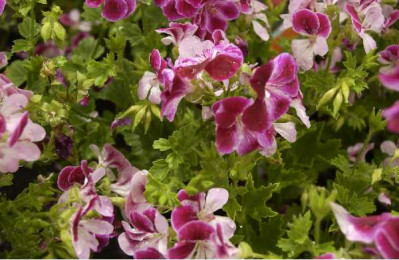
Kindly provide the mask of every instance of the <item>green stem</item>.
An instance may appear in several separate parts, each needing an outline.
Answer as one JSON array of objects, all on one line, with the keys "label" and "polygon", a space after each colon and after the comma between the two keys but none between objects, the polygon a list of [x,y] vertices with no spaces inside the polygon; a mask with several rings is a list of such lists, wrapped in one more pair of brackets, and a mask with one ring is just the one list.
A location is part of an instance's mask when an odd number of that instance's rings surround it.
[{"label": "green stem", "polygon": [[100,33],[96,41],[96,44],[91,54],[91,58],[94,59],[95,56],[100,44],[100,40],[105,37],[104,36],[106,31],[106,25],[105,27],[103,23],[102,22],[101,27]]},{"label": "green stem", "polygon": [[100,118],[96,118],[89,115],[87,115],[81,112],[77,109],[72,107],[71,109],[72,111],[80,116],[93,121],[101,123],[109,124],[110,122],[107,120]]},{"label": "green stem", "polygon": [[320,227],[321,221],[322,219],[317,217],[315,222],[314,225],[314,235],[315,241],[318,245],[319,244],[320,238]]}]

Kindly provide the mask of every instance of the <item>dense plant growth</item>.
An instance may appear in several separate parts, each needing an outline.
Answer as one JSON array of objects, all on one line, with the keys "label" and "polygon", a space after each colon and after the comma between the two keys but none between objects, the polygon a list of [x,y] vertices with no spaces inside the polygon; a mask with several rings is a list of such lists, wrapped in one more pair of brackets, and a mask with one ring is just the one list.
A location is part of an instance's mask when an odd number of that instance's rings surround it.
[{"label": "dense plant growth", "polygon": [[46,0],[0,0],[0,258],[371,258],[399,258],[399,189],[399,100],[399,13],[397,0],[194,0],[90,0],[82,1]]}]

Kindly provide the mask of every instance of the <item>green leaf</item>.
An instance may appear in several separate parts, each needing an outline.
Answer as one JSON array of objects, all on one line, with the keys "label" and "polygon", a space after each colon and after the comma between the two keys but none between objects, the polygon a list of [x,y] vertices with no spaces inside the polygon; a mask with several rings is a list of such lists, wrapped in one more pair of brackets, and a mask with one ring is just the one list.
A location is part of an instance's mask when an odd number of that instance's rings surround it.
[{"label": "green leaf", "polygon": [[243,211],[255,219],[259,221],[265,217],[272,217],[278,214],[270,208],[266,206],[266,201],[268,201],[272,196],[273,191],[278,187],[278,184],[270,184],[267,186],[262,186],[258,188],[255,187],[253,182],[252,175],[249,175],[246,186],[247,192],[243,195],[242,200]]},{"label": "green leaf", "polygon": [[148,174],[147,177],[148,180],[144,194],[148,202],[152,203],[153,205],[157,205],[166,206],[171,208],[176,206],[180,203],[179,202],[177,198],[177,193],[173,192],[172,189],[171,185],[168,185],[163,183],[150,174]]},{"label": "green leaf", "polygon": [[135,23],[125,23],[122,28],[122,32],[128,41],[129,40],[132,46],[135,46],[139,44],[143,41],[143,36],[140,27]]},{"label": "green leaf", "polygon": [[10,186],[14,183],[12,181],[13,179],[13,174],[0,174],[0,188],[3,187]]},{"label": "green leaf", "polygon": [[242,208],[242,206],[240,205],[235,197],[230,196],[228,201],[226,205],[223,208],[223,209],[231,219],[235,220],[237,213],[237,212],[241,212]]},{"label": "green leaf", "polygon": [[102,20],[101,11],[101,9],[99,8],[91,8],[86,5],[83,5],[83,7],[82,18],[87,21],[92,22],[97,22],[101,20]]},{"label": "green leaf", "polygon": [[30,41],[22,39],[18,39],[14,41],[14,44],[12,48],[12,52],[14,53],[24,51],[28,52],[29,51],[34,47]]},{"label": "green leaf", "polygon": [[29,17],[26,17],[18,26],[19,32],[24,38],[29,39],[33,37],[38,35],[40,32],[40,28],[41,30],[40,24],[36,23],[34,20]]},{"label": "green leaf", "polygon": [[171,149],[171,144],[170,146],[169,140],[162,138],[154,142],[153,147],[155,149],[162,151],[166,151]]},{"label": "green leaf", "polygon": [[23,61],[17,60],[18,61],[14,61],[11,65],[7,67],[6,72],[6,73],[10,79],[14,84],[14,85],[19,86],[24,83],[27,79],[27,77],[28,71],[25,69]]},{"label": "green leaf", "polygon": [[[94,49],[97,44],[97,40],[92,37],[88,37],[79,42],[79,43],[78,47],[74,50],[73,54],[75,59],[78,58],[83,60],[84,61],[88,60],[93,57],[91,57]],[[104,52],[104,47],[100,46],[99,45],[95,54],[94,52],[93,59],[96,59],[100,57]]]},{"label": "green leaf", "polygon": [[280,239],[277,246],[281,248],[285,252],[287,252],[289,257],[293,258],[297,256],[303,252],[312,250],[308,247],[310,247],[311,243],[309,237],[309,233],[312,226],[311,215],[309,211],[304,215],[295,216],[292,222],[288,224],[287,238]]},{"label": "green leaf", "polygon": [[170,170],[168,162],[167,163],[164,159],[160,159],[153,162],[153,166],[150,168],[149,172],[156,178],[161,181],[163,181],[166,177]]},{"label": "green leaf", "polygon": [[88,69],[87,78],[88,78],[85,82],[84,84],[89,86],[93,84],[99,87],[103,87],[105,83],[108,79],[109,77],[113,77],[116,75],[114,62],[114,58],[112,54],[108,54],[106,58],[99,62],[92,60],[89,61],[87,71]]}]

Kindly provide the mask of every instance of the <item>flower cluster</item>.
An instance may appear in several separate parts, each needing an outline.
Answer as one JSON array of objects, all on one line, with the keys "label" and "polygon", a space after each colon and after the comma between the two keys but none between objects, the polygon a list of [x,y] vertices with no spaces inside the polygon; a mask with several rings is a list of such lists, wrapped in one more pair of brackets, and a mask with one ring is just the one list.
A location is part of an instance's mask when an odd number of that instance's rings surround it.
[{"label": "flower cluster", "polygon": [[[179,102],[185,97],[188,101],[200,104],[209,91],[214,96],[218,97],[242,84],[249,84],[257,96],[255,100],[242,97],[233,97],[221,99],[213,104],[211,109],[214,115],[216,124],[216,145],[220,154],[228,154],[235,150],[240,154],[245,154],[257,149],[267,156],[273,155],[276,150],[277,146],[274,136],[276,132],[292,143],[296,138],[295,124],[291,122],[281,123],[276,122],[292,107],[296,109],[298,115],[307,127],[311,127],[303,105],[297,76],[298,68],[294,59],[287,53],[281,54],[266,64],[255,68],[251,73],[242,72],[240,77],[236,76],[243,64],[243,55],[241,49],[229,42],[222,30],[215,30],[212,34],[212,40],[202,40],[194,35],[199,27],[189,23],[183,24],[171,23],[169,28],[159,29],[158,32],[168,34],[162,41],[166,44],[174,44],[178,49],[179,55],[174,64],[163,59],[158,50],[153,50],[150,56],[150,63],[154,72],[146,72],[139,83],[138,95],[140,99],[148,98],[151,103],[163,105],[161,114],[170,121],[174,119]],[[222,89],[215,89],[216,82],[222,82]]]},{"label": "flower cluster", "polygon": [[[235,257],[239,256],[239,251],[229,240],[234,234],[236,228],[234,221],[227,217],[214,215],[214,213],[222,208],[228,201],[228,191],[220,188],[209,189],[207,196],[204,192],[191,196],[184,190],[179,191],[178,198],[182,205],[173,209],[171,220],[173,229],[176,233],[178,240],[174,246],[169,248],[171,233],[167,219],[152,205],[146,201],[144,196],[145,186],[147,182],[147,170],[140,171],[129,163],[123,154],[107,143],[100,152],[97,146],[91,146],[99,159],[96,169],[89,167],[86,161],[82,161],[81,166],[68,166],[62,169],[58,177],[58,188],[64,192],[58,203],[63,207],[63,211],[73,211],[68,224],[75,253],[80,258],[84,259],[89,257],[91,252],[99,252],[109,243],[109,239],[117,235],[114,219],[116,213],[109,197],[99,194],[96,184],[106,177],[113,181],[109,186],[112,193],[124,201],[123,212],[125,219],[121,223],[123,230],[118,237],[120,247],[124,253],[137,259],[146,258],[190,258],[194,256],[211,258],[216,257],[220,258]],[[116,169],[118,176],[116,180],[112,169]]]},{"label": "flower cluster", "polygon": [[29,118],[29,112],[26,111],[26,107],[32,94],[32,92],[15,87],[11,81],[4,75],[0,73],[0,173],[16,172],[18,169],[20,160],[31,162],[38,160],[40,156],[41,152],[38,146],[34,143],[43,140],[46,135],[44,128],[37,124],[32,122]]}]

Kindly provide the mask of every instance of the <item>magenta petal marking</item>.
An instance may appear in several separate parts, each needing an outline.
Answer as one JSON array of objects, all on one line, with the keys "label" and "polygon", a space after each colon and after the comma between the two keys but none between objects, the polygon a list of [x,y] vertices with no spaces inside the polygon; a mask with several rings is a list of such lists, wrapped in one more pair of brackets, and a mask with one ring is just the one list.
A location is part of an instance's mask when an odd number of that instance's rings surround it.
[{"label": "magenta petal marking", "polygon": [[178,239],[181,240],[186,241],[190,241],[194,242],[200,240],[206,240],[210,239],[211,235],[215,233],[215,229],[210,225],[202,221],[190,221],[179,229],[177,233],[178,233]]},{"label": "magenta petal marking", "polygon": [[244,112],[242,117],[242,121],[249,130],[259,132],[263,132],[271,125],[271,121],[268,116],[266,108],[266,104],[264,99],[257,99],[254,103],[254,104],[247,108]]},{"label": "magenta petal marking", "polygon": [[163,259],[165,258],[159,251],[154,248],[150,247],[143,250],[139,250],[134,253],[134,258],[137,259]]},{"label": "magenta petal marking", "polygon": [[176,244],[175,244],[173,248],[169,249],[168,254],[168,258],[173,259],[182,259],[189,258],[193,252],[195,248],[196,243],[194,242],[189,242],[183,241]]},{"label": "magenta petal marking", "polygon": [[138,211],[132,211],[130,215],[130,220],[133,226],[139,230],[145,232],[149,233],[153,233],[155,232],[155,228],[152,221],[146,216],[137,212]]},{"label": "magenta petal marking", "polygon": [[326,38],[328,37],[331,31],[331,24],[328,16],[322,13],[316,13],[317,16],[319,20],[320,26],[318,30],[317,35],[319,35]]},{"label": "magenta petal marking", "polygon": [[302,9],[298,11],[293,15],[292,22],[294,31],[310,35],[315,34],[318,32],[320,25],[319,19],[315,13],[307,9]]},{"label": "magenta petal marking", "polygon": [[191,205],[184,205],[174,209],[171,217],[172,225],[175,231],[177,231],[183,226],[189,222],[194,220],[198,220],[197,212],[196,212],[195,208]]},{"label": "magenta petal marking", "polygon": [[9,144],[11,148],[18,140],[22,134],[28,122],[29,118],[29,112],[24,112],[24,113],[21,118],[20,121],[17,126],[14,130],[9,141]]},{"label": "magenta petal marking", "polygon": [[380,228],[375,237],[375,243],[377,248],[379,252],[384,258],[391,259],[399,259],[399,218],[393,218],[393,219],[386,221]]},{"label": "magenta petal marking", "polygon": [[118,21],[122,19],[127,15],[129,8],[128,4],[127,4],[126,0],[105,0],[105,2],[104,7],[102,12],[102,16],[109,21],[114,22]]}]

